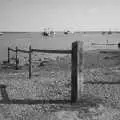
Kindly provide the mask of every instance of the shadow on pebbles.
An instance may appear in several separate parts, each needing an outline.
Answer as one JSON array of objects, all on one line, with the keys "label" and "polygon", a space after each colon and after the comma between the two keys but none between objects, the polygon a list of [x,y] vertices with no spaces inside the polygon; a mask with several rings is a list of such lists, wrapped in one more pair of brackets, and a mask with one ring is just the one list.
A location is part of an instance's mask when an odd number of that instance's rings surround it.
[{"label": "shadow on pebbles", "polygon": [[82,110],[72,110],[74,111],[70,110],[62,110],[54,113],[54,115],[52,115],[50,120],[120,120],[119,117],[120,119],[120,112],[117,110],[111,108],[107,108],[100,104],[98,108],[97,109],[93,107],[94,108],[89,108],[88,111]]},{"label": "shadow on pebbles", "polygon": [[[120,120],[120,110],[115,108],[113,109],[110,105],[106,104],[106,101],[97,97],[85,95],[80,97],[82,98],[80,99],[79,99],[77,103],[71,105],[71,104],[64,104],[55,105],[57,104],[51,105],[36,105],[36,107],[33,105],[34,106],[21,105],[17,105],[14,109],[14,106],[8,105],[0,105],[0,120]],[[24,115],[24,117],[20,117],[23,115]],[[34,109],[36,108],[37,112]],[[45,109],[47,110],[44,110]]]},{"label": "shadow on pebbles", "polygon": [[99,98],[88,96],[83,96],[82,99],[80,99],[76,104],[68,105],[63,105],[65,106],[61,107],[61,110],[54,112],[52,116],[51,114],[50,120],[120,120],[120,111],[119,109],[115,109],[114,107],[114,109],[109,105],[107,104],[106,106],[106,101]]}]

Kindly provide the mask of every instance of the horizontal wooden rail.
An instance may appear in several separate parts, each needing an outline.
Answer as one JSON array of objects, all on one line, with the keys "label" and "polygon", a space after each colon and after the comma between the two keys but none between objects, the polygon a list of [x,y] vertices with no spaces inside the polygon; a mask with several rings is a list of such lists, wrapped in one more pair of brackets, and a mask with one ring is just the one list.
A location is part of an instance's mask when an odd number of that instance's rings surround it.
[{"label": "horizontal wooden rail", "polygon": [[38,52],[51,53],[55,53],[58,54],[56,53],[65,54],[71,54],[73,52],[70,50],[42,50],[36,49],[32,49],[32,52]]},{"label": "horizontal wooden rail", "polygon": [[8,49],[14,52],[15,52],[17,51],[11,48]]},{"label": "horizontal wooden rail", "polygon": [[18,49],[17,50],[18,52],[29,53],[29,51]]},{"label": "horizontal wooden rail", "polygon": [[[56,53],[65,54],[71,54],[73,52],[70,50],[45,50],[35,49],[31,49],[32,52],[37,52],[50,53],[55,53],[58,54]],[[29,51],[25,50],[17,49],[18,52],[29,53]],[[8,49],[14,52],[15,52],[17,51],[11,48]]]},{"label": "horizontal wooden rail", "polygon": [[[18,52],[29,53],[29,51],[25,50],[17,49]],[[8,49],[14,52],[16,52],[16,50],[11,48]]]},{"label": "horizontal wooden rail", "polygon": [[119,45],[117,44],[102,44],[92,43],[92,45]]},{"label": "horizontal wooden rail", "polygon": [[83,83],[86,84],[120,84],[120,81],[113,82],[105,81],[87,81]]},{"label": "horizontal wooden rail", "polygon": [[35,104],[66,104],[71,102],[71,100],[37,100],[27,99],[21,100],[23,99],[19,100],[21,99],[17,100],[19,99],[13,99],[11,100],[0,100],[0,104],[30,104],[28,105]]}]

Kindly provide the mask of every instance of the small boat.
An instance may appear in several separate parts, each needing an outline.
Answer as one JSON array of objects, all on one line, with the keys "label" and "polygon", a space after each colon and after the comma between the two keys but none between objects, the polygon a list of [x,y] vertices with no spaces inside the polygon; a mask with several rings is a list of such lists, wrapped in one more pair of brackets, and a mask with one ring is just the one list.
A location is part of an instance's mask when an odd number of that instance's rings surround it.
[{"label": "small boat", "polygon": [[63,32],[65,33],[63,34],[67,34],[66,35],[70,33],[74,34],[73,33],[75,32],[68,30]]},{"label": "small boat", "polygon": [[55,31],[47,29],[44,29],[44,31],[42,33],[43,36],[54,36],[56,34]]},{"label": "small boat", "polygon": [[49,33],[45,31],[41,33],[43,34],[41,35],[45,36],[49,36]]},{"label": "small boat", "polygon": [[67,34],[66,35],[70,33],[70,31],[68,30],[63,32],[65,33],[63,34]]},{"label": "small boat", "polygon": [[52,35],[56,35],[55,31],[53,31],[51,30],[49,34]]}]

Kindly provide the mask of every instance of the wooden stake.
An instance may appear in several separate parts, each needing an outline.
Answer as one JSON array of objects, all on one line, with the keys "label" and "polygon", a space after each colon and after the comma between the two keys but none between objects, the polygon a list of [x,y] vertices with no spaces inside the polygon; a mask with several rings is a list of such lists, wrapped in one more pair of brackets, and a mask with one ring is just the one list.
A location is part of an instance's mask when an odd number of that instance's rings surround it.
[{"label": "wooden stake", "polygon": [[8,46],[8,63],[10,63],[10,50]]},{"label": "wooden stake", "polygon": [[71,56],[72,60],[72,71],[71,76],[72,80],[71,89],[71,103],[73,103],[77,102],[77,101],[79,98],[80,94],[82,94],[83,88],[83,76],[82,72],[83,56],[83,42],[81,41],[77,41],[73,43],[72,44],[72,58]]},{"label": "wooden stake", "polygon": [[29,79],[30,79],[32,75],[32,71],[31,62],[31,54],[32,50],[31,52],[31,46],[29,46]]},{"label": "wooden stake", "polygon": [[16,70],[18,70],[18,47],[16,47]]}]

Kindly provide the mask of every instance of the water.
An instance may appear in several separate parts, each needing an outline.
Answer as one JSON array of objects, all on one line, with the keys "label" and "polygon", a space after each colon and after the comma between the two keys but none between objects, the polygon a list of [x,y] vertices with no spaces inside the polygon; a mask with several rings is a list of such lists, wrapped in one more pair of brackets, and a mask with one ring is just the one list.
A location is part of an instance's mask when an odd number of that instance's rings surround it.
[{"label": "water", "polygon": [[22,49],[26,49],[27,50],[31,44],[32,48],[41,49],[71,49],[71,45],[73,41],[81,40],[84,41],[84,50],[97,49],[102,49],[106,48],[113,49],[117,49],[117,46],[91,46],[91,43],[106,43],[106,39],[107,41],[108,39],[109,43],[114,44],[112,43],[117,44],[119,41],[120,43],[120,33],[113,33],[108,35],[106,32],[104,35],[100,32],[90,33],[91,32],[82,33],[84,32],[76,33],[71,33],[65,36],[63,32],[57,32],[55,36],[47,37],[42,36],[40,32],[35,32],[21,33],[7,32],[2,35],[0,35],[0,60],[4,60],[7,59],[7,52],[8,46],[12,48],[15,48],[17,46]]}]

